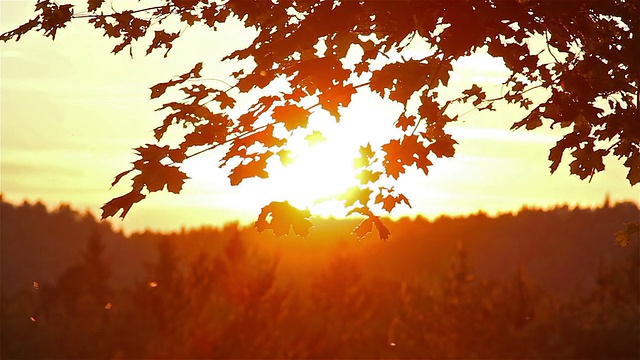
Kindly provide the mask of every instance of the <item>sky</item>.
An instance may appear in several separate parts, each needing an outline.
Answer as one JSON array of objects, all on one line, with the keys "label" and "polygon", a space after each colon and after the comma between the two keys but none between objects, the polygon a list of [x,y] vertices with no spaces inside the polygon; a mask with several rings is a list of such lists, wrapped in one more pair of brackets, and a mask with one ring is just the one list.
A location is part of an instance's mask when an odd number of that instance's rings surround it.
[{"label": "sky", "polygon": [[[228,80],[238,65],[218,62],[222,57],[239,46],[248,44],[251,38],[238,22],[226,24],[216,32],[199,28],[188,28],[165,59],[160,51],[144,57],[147,42],[133,46],[134,58],[125,51],[115,56],[109,52],[117,44],[80,21],[59,31],[54,41],[32,32],[19,41],[0,44],[1,193],[4,199],[12,202],[41,201],[53,208],[62,203],[100,215],[102,203],[128,192],[128,183],[110,188],[114,176],[127,169],[136,158],[132,149],[146,143],[153,143],[153,130],[163,118],[156,110],[162,103],[149,100],[150,87],[190,70],[196,62],[205,60],[204,77]],[[554,175],[549,172],[548,151],[563,135],[562,129],[551,130],[548,126],[531,131],[511,131],[509,126],[526,114],[521,108],[504,106],[493,112],[477,112],[467,105],[456,109],[465,115],[456,123],[447,128],[458,142],[455,158],[436,160],[426,177],[411,169],[396,186],[409,198],[412,207],[402,206],[393,211],[392,217],[415,216],[463,215],[482,211],[492,214],[516,211],[524,206],[549,208],[559,204],[590,206],[601,205],[607,196],[613,201],[639,201],[640,186],[631,187],[625,178],[627,171],[615,157],[605,158],[606,169],[587,182],[569,174],[568,156]],[[114,226],[129,232],[148,228],[170,230],[203,225],[220,225],[234,220],[249,225],[269,201],[287,200],[299,207],[309,206],[316,215],[336,215],[334,204],[314,205],[314,199],[334,194],[351,184],[351,154],[356,155],[358,146],[368,142],[382,144],[390,129],[384,117],[399,113],[398,105],[362,92],[355,95],[341,122],[323,127],[327,141],[315,148],[300,149],[299,160],[286,170],[271,163],[272,180],[247,180],[239,186],[231,186],[224,170],[216,165],[221,152],[214,150],[185,163],[184,169],[190,178],[179,195],[164,192],[151,194],[135,205],[124,220],[113,220]],[[500,90],[500,83],[507,73],[502,61],[480,54],[458,62],[451,80],[452,88],[462,89],[474,82],[481,83],[488,92]],[[10,30],[31,18],[35,1],[4,1],[0,2],[0,32]],[[326,123],[322,113],[312,115],[311,123]]]}]

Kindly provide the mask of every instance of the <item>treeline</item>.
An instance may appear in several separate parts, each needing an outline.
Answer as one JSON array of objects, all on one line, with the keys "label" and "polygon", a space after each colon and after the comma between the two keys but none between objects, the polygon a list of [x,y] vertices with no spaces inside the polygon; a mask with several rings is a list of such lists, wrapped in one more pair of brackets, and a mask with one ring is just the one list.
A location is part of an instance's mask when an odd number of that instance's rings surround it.
[{"label": "treeline", "polygon": [[[49,213],[41,204],[2,205],[2,358],[459,358],[640,358],[639,269],[638,240],[628,248],[618,248],[612,237],[624,221],[638,219],[638,207],[628,203],[594,209],[523,210],[518,214],[491,218],[480,214],[463,219],[443,218],[433,221],[407,219],[390,224],[394,237],[387,243],[373,237],[360,241],[346,236],[354,223],[334,220],[319,221],[308,240],[290,237],[278,238],[234,225],[165,234],[146,232],[126,237],[111,230],[108,223],[99,224],[88,214],[79,214],[64,206]],[[31,263],[23,248],[44,263]],[[49,268],[48,276],[34,276]],[[61,257],[61,264],[46,258]],[[543,271],[546,258],[551,269]]]}]

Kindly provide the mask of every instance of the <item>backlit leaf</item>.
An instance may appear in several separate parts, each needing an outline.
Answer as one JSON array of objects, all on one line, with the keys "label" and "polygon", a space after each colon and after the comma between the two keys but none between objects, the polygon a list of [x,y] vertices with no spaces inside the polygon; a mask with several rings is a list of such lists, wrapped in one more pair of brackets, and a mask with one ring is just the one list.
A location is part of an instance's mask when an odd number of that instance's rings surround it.
[{"label": "backlit leaf", "polygon": [[276,107],[273,112],[273,118],[277,121],[283,124],[287,130],[293,130],[300,127],[304,127],[307,125],[310,112],[296,105],[285,105]]}]

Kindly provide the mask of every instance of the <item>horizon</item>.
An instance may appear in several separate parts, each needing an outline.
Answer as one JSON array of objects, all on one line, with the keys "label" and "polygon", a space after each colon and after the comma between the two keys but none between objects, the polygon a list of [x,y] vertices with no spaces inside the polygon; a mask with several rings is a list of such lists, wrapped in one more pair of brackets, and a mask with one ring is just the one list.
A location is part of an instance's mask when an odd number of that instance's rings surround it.
[{"label": "horizon", "polygon": [[[128,236],[149,232],[159,234],[174,234],[205,229],[223,229],[229,226],[237,226],[241,229],[247,229],[255,227],[255,220],[244,221],[232,220],[222,223],[206,223],[188,226],[182,225],[177,228],[161,228],[147,227],[139,229],[130,230],[118,225],[121,221],[117,219],[107,219],[101,220],[99,215],[87,208],[80,208],[73,204],[63,202],[59,203],[48,203],[41,200],[30,201],[26,199],[19,201],[9,201],[0,192],[0,202],[7,204],[14,207],[43,205],[48,214],[52,214],[61,208],[67,207],[76,214],[83,215],[88,214],[98,223],[107,223],[112,231]],[[640,210],[640,202],[629,200],[615,201],[607,196],[601,203],[588,205],[580,204],[558,203],[554,205],[540,206],[529,206],[525,204],[518,209],[514,210],[489,213],[480,209],[474,212],[459,214],[442,214],[435,216],[426,216],[422,214],[406,215],[395,217],[386,215],[380,218],[387,222],[395,223],[408,220],[412,222],[417,221],[436,222],[441,219],[465,219],[477,216],[483,216],[491,219],[495,219],[504,216],[517,216],[527,211],[540,212],[551,212],[563,209],[570,211],[597,210],[611,208],[622,205],[629,204],[633,205]],[[361,220],[364,216],[339,217],[316,215],[312,215],[310,219],[314,221],[328,221],[353,222]],[[286,236],[296,235],[291,232]],[[621,222],[620,228],[624,227]]]}]

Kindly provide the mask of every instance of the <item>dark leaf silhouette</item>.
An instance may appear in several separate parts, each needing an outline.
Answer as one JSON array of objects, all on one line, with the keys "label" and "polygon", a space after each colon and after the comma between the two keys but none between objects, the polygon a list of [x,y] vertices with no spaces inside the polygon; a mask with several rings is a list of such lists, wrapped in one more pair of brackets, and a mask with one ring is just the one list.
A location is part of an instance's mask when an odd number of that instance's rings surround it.
[{"label": "dark leaf silhouette", "polygon": [[312,224],[309,218],[311,213],[307,210],[300,210],[290,205],[287,201],[279,202],[274,201],[263,208],[255,225],[259,232],[269,229],[273,231],[276,236],[282,236],[288,234],[291,228],[298,235],[304,237],[308,236]]},{"label": "dark leaf silhouette", "polygon": [[92,12],[96,10],[101,7],[104,2],[104,0],[88,0],[88,11]]},{"label": "dark leaf silhouette", "polygon": [[172,47],[172,42],[179,37],[179,33],[168,33],[162,30],[163,31],[156,31],[155,36],[146,53],[147,55],[151,53],[154,49],[158,49],[165,46],[166,50],[164,57],[168,57],[167,56]]},{"label": "dark leaf silhouette", "polygon": [[[338,121],[360,88],[400,105],[401,112],[386,120],[404,133],[380,146],[365,146],[355,163],[362,188],[359,194],[369,194],[382,182],[398,180],[408,167],[415,167],[427,174],[432,163],[430,157],[453,157],[457,141],[445,132],[445,126],[460,116],[447,107],[454,102],[472,105],[477,110],[498,110],[498,105],[513,104],[527,111],[522,119],[513,119],[513,129],[533,130],[546,124],[564,128],[568,131],[549,151],[551,173],[558,170],[566,151],[573,157],[567,171],[585,180],[604,170],[604,158],[612,154],[628,169],[627,178],[632,186],[640,181],[640,123],[638,119],[638,25],[640,6],[632,0],[554,2],[516,1],[306,1],[302,2],[174,0],[145,8],[131,7],[107,12],[102,0],[88,0],[88,14],[75,15],[71,5],[42,0],[36,3],[36,16],[17,28],[0,35],[0,40],[18,39],[30,31],[43,31],[44,36],[55,38],[57,31],[71,22],[86,20],[107,37],[119,40],[112,52],[116,54],[141,42],[149,54],[157,49],[165,49],[165,57],[180,36],[171,25],[216,27],[228,18],[235,18],[256,32],[250,44],[224,56],[223,61],[236,61],[242,67],[233,71],[231,83],[201,79],[201,61],[190,72],[150,87],[152,100],[166,94],[169,88],[189,81],[189,85],[179,89],[187,98],[166,102],[159,110],[169,113],[153,131],[159,143],[177,124],[190,132],[176,153],[166,148],[162,163],[134,163],[136,185],[152,191],[163,188],[178,192],[185,178],[175,169],[188,157],[229,143],[220,161],[223,166],[236,159],[229,178],[234,186],[251,177],[266,178],[265,163],[270,154],[277,154],[284,163],[290,159],[285,146],[298,129],[308,127],[310,115],[323,109]],[[500,85],[499,97],[489,98],[481,82],[473,82],[467,89],[445,97],[457,61],[481,49],[504,62],[511,73]],[[391,210],[391,200],[357,197],[344,200],[347,208],[370,201]],[[243,115],[233,111],[241,98],[255,98],[251,92],[260,89],[267,93],[250,104]],[[532,96],[538,88],[549,94],[543,99]],[[537,51],[529,44],[546,41]],[[127,171],[117,175],[114,184],[131,172]],[[290,135],[273,135],[283,127]],[[415,44],[429,51],[412,51]],[[158,180],[146,172],[161,176]]]},{"label": "dark leaf silhouette", "polygon": [[151,87],[151,99],[153,99],[162,96],[166,92],[167,88],[180,84],[191,78],[200,78],[200,72],[203,67],[202,61],[201,63],[196,64],[193,69],[186,73],[182,75],[178,79],[167,81],[169,82],[161,83],[157,84]]},{"label": "dark leaf silhouette", "polygon": [[102,213],[101,218],[104,219],[113,216],[122,210],[120,217],[124,219],[124,218],[131,208],[133,204],[142,200],[147,196],[135,190],[132,191],[122,196],[113,199],[108,202],[102,206]]}]

